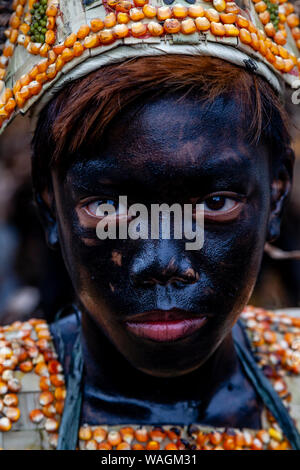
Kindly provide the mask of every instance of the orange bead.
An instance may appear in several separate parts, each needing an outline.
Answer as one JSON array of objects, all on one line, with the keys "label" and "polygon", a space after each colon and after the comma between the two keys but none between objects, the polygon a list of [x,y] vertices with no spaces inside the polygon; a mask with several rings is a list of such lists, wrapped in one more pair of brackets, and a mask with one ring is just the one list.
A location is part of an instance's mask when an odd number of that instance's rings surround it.
[{"label": "orange bead", "polygon": [[13,54],[14,50],[14,46],[11,44],[9,44],[5,46],[3,50],[3,55],[6,57],[11,57]]},{"label": "orange bead", "polygon": [[135,437],[138,442],[143,442],[143,443],[148,441],[149,437],[147,429],[143,427],[139,427],[141,428],[136,429],[135,433]]},{"label": "orange bead", "polygon": [[191,5],[188,9],[188,15],[193,18],[202,17],[204,16],[204,10],[202,6],[200,5]]},{"label": "orange bead", "polygon": [[263,1],[261,1],[255,4],[255,9],[257,13],[261,13],[265,11],[266,9],[267,11],[267,6],[265,2]]},{"label": "orange bead", "polygon": [[93,434],[92,431],[91,427],[87,425],[84,425],[80,427],[79,432],[79,439],[82,440],[87,441],[91,439]]},{"label": "orange bead", "polygon": [[[22,362],[19,366],[21,371],[24,372],[30,372],[33,368],[33,363],[30,361],[24,361],[26,362]],[[22,97],[25,98],[30,96],[30,93],[28,89],[25,90],[26,84],[25,87],[24,85],[20,91]]]},{"label": "orange bead", "polygon": [[0,431],[2,432],[6,432],[10,430],[12,426],[12,424],[10,420],[6,417],[1,417],[0,420]]},{"label": "orange bead", "polygon": [[112,43],[115,39],[114,35],[112,31],[113,30],[105,29],[98,33],[99,41],[100,39],[101,44],[108,44]]},{"label": "orange bead", "polygon": [[137,444],[133,444],[132,449],[133,450],[145,450],[145,446],[139,443],[135,443]]},{"label": "orange bead", "polygon": [[125,12],[125,13],[130,11],[133,6],[131,2],[128,0],[119,0],[116,4],[116,11]]},{"label": "orange bead", "polygon": [[209,435],[209,439],[212,444],[215,445],[219,445],[222,441],[222,434],[220,432],[214,431],[216,432],[211,432]]},{"label": "orange bead", "polygon": [[[46,391],[49,390],[50,386],[50,381],[48,377],[44,376],[43,375],[40,379],[40,385],[39,383],[40,388],[42,391]],[[38,83],[42,83],[40,82],[38,81]]]},{"label": "orange bead", "polygon": [[237,17],[236,21],[237,25],[241,28],[248,28],[249,24],[249,22],[246,18],[241,15],[237,15]]},{"label": "orange bead", "polygon": [[[7,113],[10,114],[13,112],[16,106],[16,103],[14,99],[12,98],[10,98],[7,102],[4,108]],[[7,395],[4,397],[8,399],[9,395]],[[18,404],[16,403],[12,404],[14,405]],[[6,405],[5,401],[4,402]]]},{"label": "orange bead", "polygon": [[117,15],[117,22],[120,24],[127,24],[130,20],[130,18],[128,14],[127,13],[119,12]]},{"label": "orange bead", "polygon": [[278,47],[279,53],[280,56],[284,59],[288,59],[290,55],[288,51],[283,47],[279,45]]},{"label": "orange bead", "polygon": [[172,17],[172,12],[170,8],[171,7],[165,6],[163,7],[159,7],[157,10],[157,18],[159,21],[163,21]]},{"label": "orange bead", "polygon": [[162,429],[164,428],[158,427],[154,427],[149,433],[150,439],[154,441],[161,442],[165,439],[166,435],[166,432]]},{"label": "orange bead", "polygon": [[160,445],[159,442],[155,441],[149,441],[146,445],[146,450],[158,450],[160,449]]},{"label": "orange bead", "polygon": [[276,30],[273,24],[273,23],[270,22],[265,25],[264,29],[266,33],[269,37],[274,37],[276,33]]},{"label": "orange bead", "polygon": [[173,16],[176,18],[183,19],[184,17],[185,19],[188,14],[188,8],[183,5],[177,4],[176,6],[176,3],[173,7]]},{"label": "orange bead", "polygon": [[129,29],[127,25],[125,24],[117,24],[113,29],[113,33],[116,38],[119,39],[123,38],[128,36],[129,33]]},{"label": "orange bead", "polygon": [[18,107],[21,108],[24,106],[26,100],[20,95],[20,92],[17,92],[15,95],[16,102]]},{"label": "orange bead", "polygon": [[146,17],[150,18],[154,18],[156,15],[157,11],[156,7],[155,7],[151,5],[147,4],[143,6],[143,12]]},{"label": "orange bead", "polygon": [[44,416],[40,409],[35,409],[30,412],[29,417],[32,422],[37,424],[41,422],[44,418]]},{"label": "orange bead", "polygon": [[[16,407],[18,404],[18,396],[15,394],[13,393],[9,393],[5,395],[3,399],[3,403],[5,406],[12,407]],[[12,101],[12,98],[11,99]]]},{"label": "orange bead", "polygon": [[85,449],[88,450],[97,450],[98,446],[96,441],[92,439],[92,440],[87,441],[85,445]]},{"label": "orange bead", "polygon": [[46,10],[46,15],[49,16],[54,16],[52,17],[56,16],[58,11],[56,6],[52,5],[50,5]]},{"label": "orange bead", "polygon": [[188,19],[182,21],[181,24],[181,32],[184,34],[191,34],[195,33],[197,29],[194,21],[192,18],[188,18]]},{"label": "orange bead", "polygon": [[[260,46],[259,43],[259,41],[256,33],[251,33],[251,45],[253,49],[258,51]],[[264,340],[260,337],[261,344],[263,344]]]},{"label": "orange bead", "polygon": [[163,34],[164,30],[163,26],[156,22],[152,21],[148,23],[148,30],[151,35],[152,36],[157,37],[155,36],[160,36]]},{"label": "orange bead", "polygon": [[277,44],[284,45],[286,44],[286,39],[284,35],[281,31],[277,31],[274,37],[274,40]]},{"label": "orange bead", "polygon": [[112,450],[112,446],[108,443],[107,442],[103,442],[103,443],[98,444],[98,450]]},{"label": "orange bead", "polygon": [[254,450],[263,450],[263,445],[261,441],[259,439],[255,438],[253,441],[252,446],[251,444],[251,449]]},{"label": "orange bead", "polygon": [[79,57],[83,53],[84,49],[83,45],[78,41],[77,40],[74,44],[73,48],[73,52],[75,57]]},{"label": "orange bead", "polygon": [[42,411],[45,417],[51,418],[55,416],[56,412],[56,410],[53,404],[50,404],[42,407]]},{"label": "orange bead", "polygon": [[[90,34],[92,35],[87,36],[84,41],[84,47],[87,48],[93,48],[99,46],[99,39],[98,35],[94,34]],[[104,31],[100,32],[103,33],[103,32]]]},{"label": "orange bead", "polygon": [[104,24],[102,20],[98,18],[94,18],[96,19],[92,19],[90,23],[90,27],[92,32],[98,32],[104,28]]},{"label": "orange bead", "polygon": [[300,39],[300,28],[298,27],[296,27],[292,29],[292,34],[295,40],[296,40]]},{"label": "orange bead", "polygon": [[21,23],[21,21],[19,17],[14,13],[10,18],[10,19],[9,23],[12,28],[14,29],[18,29]]},{"label": "orange bead", "polygon": [[164,28],[167,33],[173,34],[179,32],[181,27],[181,22],[180,24],[179,20],[172,18],[173,19],[169,19],[165,20],[164,24]]},{"label": "orange bead", "polygon": [[64,44],[66,48],[69,48],[73,46],[77,39],[77,35],[74,33],[72,33],[65,39]]},{"label": "orange bead", "polygon": [[41,393],[39,397],[39,402],[41,406],[46,406],[54,402],[54,398],[53,394],[49,391],[45,391]]},{"label": "orange bead", "polygon": [[56,400],[64,400],[66,396],[66,389],[63,387],[57,387],[55,390],[54,395]]},{"label": "orange bead", "polygon": [[220,16],[218,12],[214,9],[212,8],[207,9],[209,10],[205,10],[204,15],[205,13],[206,18],[211,22],[219,22],[220,20]]},{"label": "orange bead", "polygon": [[270,14],[268,10],[265,10],[265,11],[259,14],[260,21],[261,21],[263,25],[265,25],[270,22]]},{"label": "orange bead", "polygon": [[168,445],[167,443],[164,449],[167,450],[178,450],[178,449],[175,443],[169,443]]},{"label": "orange bead", "polygon": [[210,29],[210,21],[205,17],[199,17],[195,19],[195,22],[196,26],[199,31],[206,31]]},{"label": "orange bead", "polygon": [[20,25],[19,31],[20,33],[27,34],[30,29],[30,28],[29,24],[25,23],[24,23]]},{"label": "orange bead", "polygon": [[135,21],[139,21],[143,19],[144,19],[145,16],[142,10],[137,8],[132,8],[129,13],[130,17],[131,20]]},{"label": "orange bead", "polygon": [[48,53],[47,58],[48,56],[48,64],[50,65],[54,63],[57,57],[57,56],[53,50],[50,50]]},{"label": "orange bead", "polygon": [[104,428],[100,427],[97,427],[93,432],[93,439],[99,444],[105,440],[107,436],[107,432]]},{"label": "orange bead", "polygon": [[1,69],[0,67],[0,80],[4,80],[4,79],[6,75],[6,71],[5,69]]},{"label": "orange bead", "polygon": [[35,80],[28,85],[28,86],[31,95],[35,95],[39,94],[42,88],[42,84]]},{"label": "orange bead", "polygon": [[77,38],[80,39],[85,39],[88,35],[90,31],[90,27],[87,25],[82,25],[79,29],[77,33]]},{"label": "orange bead", "polygon": [[116,446],[121,443],[122,439],[120,433],[117,431],[110,431],[108,434],[107,439],[108,443],[112,445],[112,446]]},{"label": "orange bead", "polygon": [[47,57],[50,50],[50,46],[46,43],[42,45],[39,51],[39,54],[43,57]]},{"label": "orange bead", "polygon": [[22,5],[20,4],[19,4],[16,9],[15,12],[16,10],[16,14],[19,18],[20,17],[23,15],[24,9]]},{"label": "orange bead", "polygon": [[237,27],[232,24],[224,24],[225,32],[226,36],[231,37],[238,37],[239,35],[239,29]]},{"label": "orange bead", "polygon": [[73,50],[69,48],[65,48],[61,55],[63,61],[66,63],[70,61],[74,58],[74,54]]},{"label": "orange bead", "polygon": [[45,423],[45,430],[48,432],[55,432],[57,431],[59,427],[59,423],[56,419],[52,418],[48,418]]},{"label": "orange bead", "polygon": [[[42,73],[46,71],[49,64],[48,65],[48,61],[49,60],[45,59],[43,60],[37,64],[38,70],[41,74]],[[44,362],[43,364],[45,364]]]},{"label": "orange bead", "polygon": [[236,4],[235,2],[227,2],[226,5],[225,12],[228,13],[233,13],[238,14],[240,13],[240,9]]},{"label": "orange bead", "polygon": [[47,19],[47,26],[46,24],[47,30],[53,30],[55,26],[56,23],[55,18],[56,17],[49,16]]},{"label": "orange bead", "polygon": [[240,31],[240,38],[241,42],[245,43],[246,44],[251,44],[252,40],[250,32],[247,29],[243,28]]},{"label": "orange bead", "polygon": [[[57,74],[57,63],[55,62],[50,65],[47,70],[46,73],[48,80],[52,80]],[[63,65],[63,61],[61,61],[62,63]]]},{"label": "orange bead", "polygon": [[260,53],[264,56],[266,55],[267,49],[265,42],[263,40],[259,40],[259,49]]},{"label": "orange bead", "polygon": [[224,25],[222,23],[218,23],[213,21],[211,24],[210,29],[212,34],[218,36],[223,36],[227,33],[226,32]]},{"label": "orange bead", "polygon": [[148,3],[150,1],[148,0],[134,0],[134,4],[138,7],[142,7]]},{"label": "orange bead", "polygon": [[57,401],[55,404],[55,408],[56,412],[60,415],[62,415],[64,407],[64,401]]},{"label": "orange bead", "polygon": [[130,444],[129,444],[125,442],[121,442],[121,443],[117,445],[116,450],[131,450]]},{"label": "orange bead", "polygon": [[17,29],[13,29],[11,32],[9,40],[10,40],[10,42],[14,44],[15,43],[16,43],[18,37],[18,33],[19,34]]},{"label": "orange bead", "polygon": [[298,15],[297,15],[293,13],[287,16],[287,22],[290,28],[293,28],[299,26],[299,19]]},{"label": "orange bead", "polygon": [[131,29],[132,36],[137,37],[139,37],[145,35],[147,31],[147,25],[141,22],[137,22],[132,24]]},{"label": "orange bead", "polygon": [[113,13],[109,13],[104,19],[104,24],[105,28],[111,28],[116,25],[116,21],[117,22],[115,13],[111,12]]},{"label": "orange bead", "polygon": [[50,45],[53,45],[55,42],[56,38],[55,34],[53,30],[47,30],[46,34],[45,35],[45,42]]},{"label": "orange bead", "polygon": [[232,436],[225,438],[223,445],[225,451],[226,450],[234,450],[235,448],[235,438]]},{"label": "orange bead", "polygon": [[227,24],[231,24],[235,23],[237,19],[237,15],[232,13],[221,13],[220,16],[220,20],[221,18],[222,23]]},{"label": "orange bead", "polygon": [[19,420],[21,413],[20,414],[20,409],[15,407],[5,407],[3,411],[6,416],[10,421],[15,422]]}]

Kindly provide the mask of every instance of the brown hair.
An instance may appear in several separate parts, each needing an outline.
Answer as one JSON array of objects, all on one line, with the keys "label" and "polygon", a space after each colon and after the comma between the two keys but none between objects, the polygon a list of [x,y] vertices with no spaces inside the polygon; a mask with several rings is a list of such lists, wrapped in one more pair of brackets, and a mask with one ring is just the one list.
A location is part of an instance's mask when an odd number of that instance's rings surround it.
[{"label": "brown hair", "polygon": [[249,124],[249,137],[257,142],[263,137],[268,138],[270,145],[276,145],[276,154],[290,146],[290,141],[285,110],[277,95],[264,79],[242,68],[217,58],[174,54],[173,55],[146,57],[131,59],[119,64],[106,66],[66,86],[44,109],[40,116],[33,141],[33,181],[36,188],[43,188],[50,168],[54,165],[67,165],[73,155],[85,146],[91,146],[100,139],[108,125],[119,112],[132,102],[140,100],[147,94],[159,94],[176,92],[180,90],[188,92],[197,91],[202,101],[212,101],[221,95],[228,95],[237,100],[245,116],[251,116]]}]

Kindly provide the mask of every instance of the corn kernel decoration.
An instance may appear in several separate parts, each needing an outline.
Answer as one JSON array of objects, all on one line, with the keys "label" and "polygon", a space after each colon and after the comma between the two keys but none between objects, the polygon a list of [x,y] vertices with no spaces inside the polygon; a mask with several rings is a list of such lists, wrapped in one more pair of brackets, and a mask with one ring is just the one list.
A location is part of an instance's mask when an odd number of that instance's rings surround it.
[{"label": "corn kernel decoration", "polygon": [[[48,436],[48,447],[57,448],[60,419],[63,413],[66,390],[62,367],[58,360],[52,342],[49,328],[44,320],[32,319],[24,323],[16,322],[11,325],[0,327],[0,435],[13,432],[23,412],[21,396],[23,379],[27,377],[36,377],[40,392],[36,394],[36,407],[30,410],[27,417],[37,430],[44,430]],[[78,437],[78,448],[88,450],[246,450],[289,450],[291,447],[271,413],[265,408],[264,429],[257,430],[243,429],[215,428],[198,424],[187,426],[164,425],[162,426],[134,425],[111,426],[107,425],[95,426],[85,424],[80,427]],[[292,398],[289,388],[289,380],[300,380],[300,318],[248,306],[241,315],[241,319],[246,329],[254,355],[259,366],[269,380],[287,408],[291,406]]]},{"label": "corn kernel decoration", "polygon": [[[153,41],[176,46],[175,39],[178,34],[182,44],[197,44],[216,43],[230,49],[232,53],[239,50],[249,57],[267,65],[272,73],[292,86],[299,80],[300,66],[300,24],[293,5],[287,0],[251,0],[241,8],[242,0],[237,5],[234,1],[222,0],[195,0],[189,3],[185,0],[162,6],[161,0],[106,0],[103,5],[89,10],[78,0],[77,11],[72,15],[66,6],[67,2],[60,4],[59,0],[15,0],[12,5],[14,10],[9,22],[9,27],[5,32],[7,39],[0,61],[0,126],[2,130],[13,117],[20,112],[25,113],[46,90],[67,71],[77,67],[83,61],[118,46],[127,45],[132,46],[141,43],[150,48]],[[12,60],[18,48],[18,60]],[[22,49],[24,49],[24,62],[22,63]],[[44,59],[43,66],[39,63]]]}]

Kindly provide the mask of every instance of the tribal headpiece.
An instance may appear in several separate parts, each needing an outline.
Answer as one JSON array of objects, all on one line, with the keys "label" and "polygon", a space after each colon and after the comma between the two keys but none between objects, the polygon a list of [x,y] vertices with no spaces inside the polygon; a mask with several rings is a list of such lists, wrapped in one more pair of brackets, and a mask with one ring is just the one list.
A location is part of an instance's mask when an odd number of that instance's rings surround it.
[{"label": "tribal headpiece", "polygon": [[25,113],[31,108],[35,113],[43,107],[59,89],[69,82],[105,65],[123,61],[128,58],[169,54],[203,55],[217,57],[246,68],[265,77],[280,94],[286,83],[293,87],[299,85],[300,61],[299,57],[300,43],[299,19],[292,4],[286,0],[239,0],[235,2],[224,0],[181,0],[180,4],[175,0],[14,0],[8,29],[4,32],[7,38],[0,61],[0,124],[3,128],[18,112]]}]

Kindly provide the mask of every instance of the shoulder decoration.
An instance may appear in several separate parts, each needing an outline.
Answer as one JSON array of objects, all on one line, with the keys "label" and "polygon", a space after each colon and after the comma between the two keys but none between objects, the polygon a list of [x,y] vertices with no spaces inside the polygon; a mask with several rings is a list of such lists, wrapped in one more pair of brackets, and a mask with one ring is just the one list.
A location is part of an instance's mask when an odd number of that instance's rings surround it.
[{"label": "shoulder decoration", "polygon": [[[24,323],[18,322],[0,328],[0,449],[56,449],[58,441],[59,427],[66,397],[66,388],[62,367],[57,359],[48,325],[44,320],[32,319]],[[79,428],[78,449],[95,450],[144,450],[209,450],[213,449],[220,450],[289,450],[291,447],[271,413],[265,408],[262,417],[262,430],[217,428],[194,423],[189,426],[176,426],[172,425],[154,426],[132,424],[116,426],[103,425],[95,426],[84,424]],[[297,426],[300,427],[300,317],[292,316],[247,306],[242,316],[256,360],[289,411]]]}]

